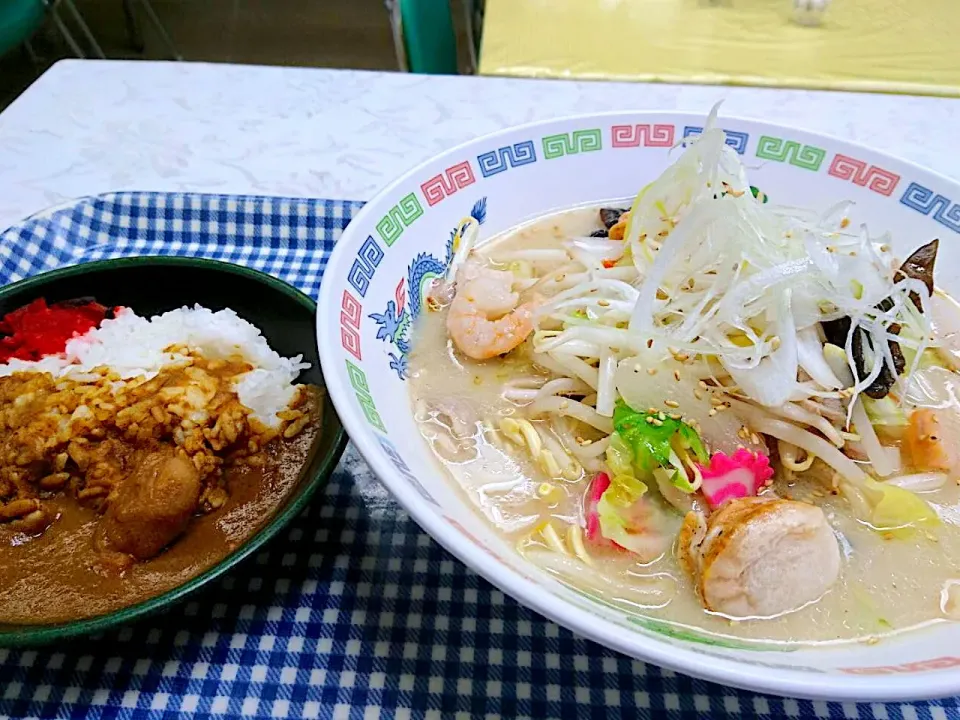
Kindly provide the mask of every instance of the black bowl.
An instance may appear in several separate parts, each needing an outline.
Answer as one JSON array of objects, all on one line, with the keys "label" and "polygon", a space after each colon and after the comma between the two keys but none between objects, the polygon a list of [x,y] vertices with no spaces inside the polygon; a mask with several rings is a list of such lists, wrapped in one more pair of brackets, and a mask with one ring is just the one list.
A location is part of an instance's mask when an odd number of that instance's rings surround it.
[{"label": "black bowl", "polygon": [[[301,354],[311,367],[303,372],[298,381],[323,386],[315,334],[316,303],[293,287],[266,274],[227,263],[191,258],[165,257],[141,257],[92,262],[44,273],[0,288],[0,316],[42,297],[50,303],[91,296],[108,307],[121,305],[133,308],[139,315],[148,316],[188,305],[200,304],[212,310],[230,308],[259,328],[272,348],[285,357]],[[305,507],[312,494],[325,483],[344,450],[347,437],[327,395],[324,402],[322,432],[294,491],[263,528],[214,566],[180,586],[147,601],[101,616],[54,625],[0,625],[0,646],[9,647],[47,643],[82,634],[98,632],[163,608],[219,577],[271,539]]]}]

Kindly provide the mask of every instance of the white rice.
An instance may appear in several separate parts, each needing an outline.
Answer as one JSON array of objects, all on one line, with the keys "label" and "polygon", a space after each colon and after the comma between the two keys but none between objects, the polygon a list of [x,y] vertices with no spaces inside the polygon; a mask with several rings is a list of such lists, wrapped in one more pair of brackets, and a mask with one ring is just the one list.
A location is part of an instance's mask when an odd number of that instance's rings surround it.
[{"label": "white rice", "polygon": [[277,413],[286,409],[294,396],[296,377],[310,364],[302,362],[302,355],[287,359],[272,350],[258,328],[238,316],[233,310],[227,309],[215,312],[196,304],[147,319],[128,309],[121,310],[115,319],[103,321],[101,326],[68,341],[64,355],[44,358],[38,362],[14,360],[0,366],[0,378],[21,371],[48,372],[56,377],[69,377],[79,380],[96,368],[106,366],[125,379],[140,377],[151,379],[163,368],[183,364],[187,358],[183,354],[164,352],[172,346],[183,346],[209,360],[226,359],[239,354],[256,369],[237,377],[235,387],[239,399],[259,421],[270,427],[278,427]]}]

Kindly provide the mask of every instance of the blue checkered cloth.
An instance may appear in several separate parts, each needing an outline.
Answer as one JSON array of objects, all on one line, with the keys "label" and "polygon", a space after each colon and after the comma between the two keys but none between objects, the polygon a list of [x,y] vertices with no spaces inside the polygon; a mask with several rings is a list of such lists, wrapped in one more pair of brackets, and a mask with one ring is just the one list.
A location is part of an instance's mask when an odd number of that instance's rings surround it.
[{"label": "blue checkered cloth", "polygon": [[[167,717],[224,715],[269,718],[520,717],[657,718],[960,718],[958,699],[912,704],[847,704],[786,700],[723,688],[660,669],[604,649],[561,628],[512,601],[445,552],[395,504],[351,445],[327,486],[287,530],[225,578],[165,613],[103,635],[38,650],[0,651],[0,717]],[[0,234],[0,284],[58,266],[115,256],[157,254],[202,256],[239,263],[271,273],[315,295],[330,250],[361,202],[171,194],[119,193],[86,200],[27,221]]]}]

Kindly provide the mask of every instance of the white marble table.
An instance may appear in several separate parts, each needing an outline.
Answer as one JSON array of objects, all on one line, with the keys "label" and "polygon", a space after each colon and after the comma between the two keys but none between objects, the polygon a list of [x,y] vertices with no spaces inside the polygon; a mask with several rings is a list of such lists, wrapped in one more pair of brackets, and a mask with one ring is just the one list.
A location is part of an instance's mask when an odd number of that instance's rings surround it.
[{"label": "white marble table", "polygon": [[726,98],[725,113],[792,125],[861,142],[960,178],[960,100],[878,95],[765,89],[423,76],[352,71],[124,61],[64,61],[57,64],[0,115],[0,229],[46,207],[79,196],[117,190],[195,191],[289,195],[365,200],[394,176],[446,147],[505,126],[567,114],[612,109],[680,109],[706,113],[715,101]]}]

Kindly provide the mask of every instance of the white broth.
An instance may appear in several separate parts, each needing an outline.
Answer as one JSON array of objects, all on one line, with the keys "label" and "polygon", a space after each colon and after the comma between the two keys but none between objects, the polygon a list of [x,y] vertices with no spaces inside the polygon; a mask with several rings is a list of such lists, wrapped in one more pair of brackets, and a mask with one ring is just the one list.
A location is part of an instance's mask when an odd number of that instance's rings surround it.
[{"label": "white broth", "polygon": [[[530,338],[509,354],[478,361],[459,353],[447,330],[449,306],[423,313],[416,322],[411,353],[409,386],[420,429],[446,475],[465,493],[473,507],[525,557],[570,585],[600,596],[630,612],[714,636],[787,644],[869,641],[910,628],[942,620],[955,611],[951,592],[942,591],[960,576],[960,489],[952,476],[936,490],[938,473],[903,480],[925,491],[917,495],[932,506],[942,522],[903,533],[879,532],[853,514],[849,499],[834,488],[834,473],[818,459],[809,470],[793,472],[774,460],[774,480],[759,494],[799,500],[821,508],[841,550],[839,578],[821,597],[797,609],[766,619],[733,618],[705,609],[695,581],[678,561],[677,536],[685,515],[672,507],[653,489],[647,494],[663,517],[660,529],[667,540],[663,551],[651,557],[587,544],[585,563],[569,543],[582,541],[585,496],[594,474],[605,469],[605,454],[585,455],[606,433],[562,414],[530,418],[538,448],[552,452],[556,465],[534,456],[529,443],[517,444],[502,422],[527,418],[531,401],[546,381],[559,376],[535,361]],[[563,274],[563,239],[588,236],[599,227],[596,208],[582,208],[546,217],[500,236],[475,249],[474,255],[491,267],[514,270],[519,280],[515,287],[534,284],[522,279],[530,274],[541,283],[520,293],[522,302],[545,290],[550,273]],[[937,369],[916,377],[913,403],[945,409],[960,422],[956,390],[960,377],[948,369]],[[777,442],[766,438],[772,454]],[[512,388],[511,400],[504,396],[505,388]],[[527,252],[561,250],[558,254]]]}]

